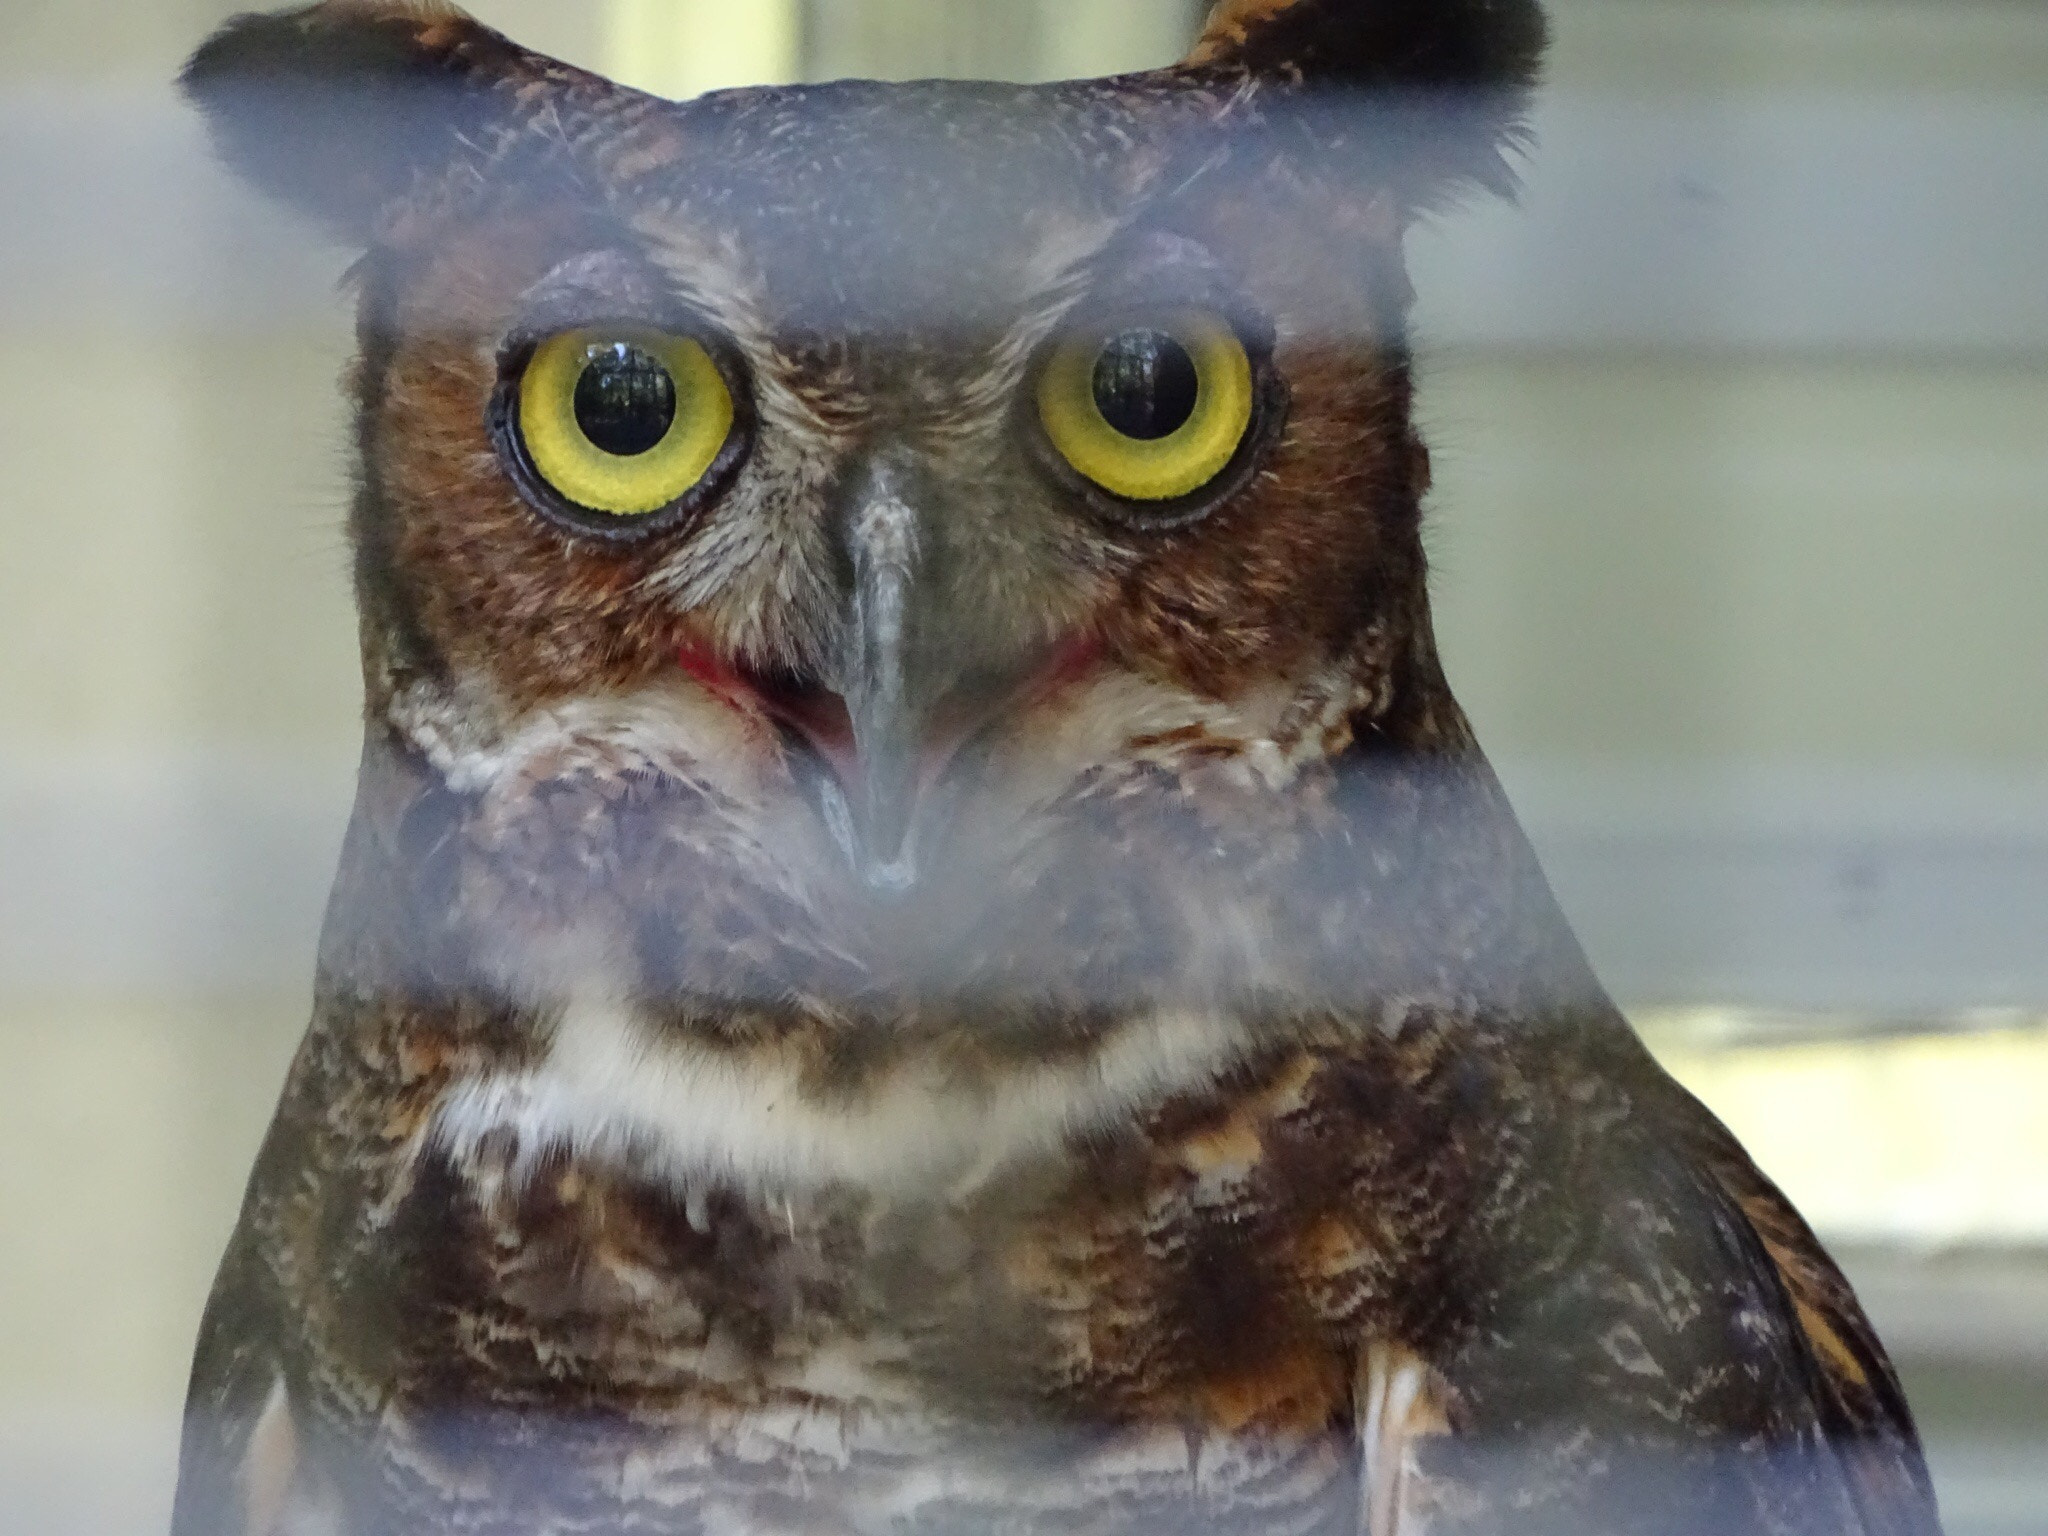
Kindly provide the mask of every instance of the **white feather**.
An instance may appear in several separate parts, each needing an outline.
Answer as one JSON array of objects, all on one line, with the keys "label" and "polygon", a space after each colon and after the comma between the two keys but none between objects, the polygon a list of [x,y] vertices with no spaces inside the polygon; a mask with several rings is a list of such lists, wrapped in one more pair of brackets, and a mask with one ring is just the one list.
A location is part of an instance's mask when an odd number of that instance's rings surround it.
[{"label": "white feather", "polygon": [[808,1093],[797,1064],[761,1055],[735,1056],[692,1043],[660,1039],[630,1007],[588,997],[570,1005],[541,1064],[529,1070],[475,1077],[457,1084],[444,1098],[432,1131],[443,1146],[463,1157],[494,1131],[512,1131],[524,1162],[554,1151],[630,1161],[681,1188],[717,1181],[761,1194],[844,1185],[905,1192],[970,1186],[1004,1168],[1149,1110],[1168,1097],[1212,1081],[1244,1056],[1251,1041],[1239,1021],[1217,1014],[1154,1012],[1118,1032],[1088,1061],[1025,1064],[985,1087],[968,1087],[938,1066],[906,1068],[861,1098],[827,1098]]}]

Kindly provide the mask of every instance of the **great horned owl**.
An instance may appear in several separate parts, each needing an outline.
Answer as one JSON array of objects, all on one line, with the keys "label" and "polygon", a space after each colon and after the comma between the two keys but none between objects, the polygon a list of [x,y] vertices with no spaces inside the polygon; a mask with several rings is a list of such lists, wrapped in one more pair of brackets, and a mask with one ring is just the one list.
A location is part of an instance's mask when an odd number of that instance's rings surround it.
[{"label": "great horned owl", "polygon": [[368,701],[360,792],[321,952],[316,1007],[204,1320],[184,1446],[178,1536],[430,1532],[1713,1532],[1934,1532],[1930,1489],[1898,1382],[1847,1286],[1799,1218],[1714,1119],[1656,1069],[1592,977],[1439,670],[1419,525],[1429,461],[1411,426],[1402,235],[1421,211],[1507,181],[1545,31],[1533,0],[1229,0],[1185,63],[1144,75],[1039,87],[850,83],[659,101],[532,54],[442,4],[332,0],[227,25],[184,76],[231,164],[362,247],[355,547]]}]

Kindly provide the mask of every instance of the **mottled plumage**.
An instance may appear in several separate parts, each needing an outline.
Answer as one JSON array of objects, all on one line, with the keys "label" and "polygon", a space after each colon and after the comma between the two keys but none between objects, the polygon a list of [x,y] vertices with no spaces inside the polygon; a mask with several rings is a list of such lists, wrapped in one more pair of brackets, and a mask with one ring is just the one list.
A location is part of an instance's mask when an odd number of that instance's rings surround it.
[{"label": "mottled plumage", "polygon": [[[1041,87],[849,83],[660,102],[530,54],[440,4],[336,0],[228,25],[185,76],[228,161],[363,249],[355,544],[368,705],[361,787],[323,942],[314,1014],[205,1318],[187,1427],[176,1533],[1018,1531],[1932,1533],[1938,1526],[1908,1411],[1853,1295],[1802,1222],[1720,1126],[1655,1067],[1590,975],[1436,662],[1419,526],[1429,463],[1411,424],[1402,233],[1463,189],[1505,187],[1544,33],[1532,0],[1228,0],[1188,63],[1142,76]],[[561,496],[522,414],[539,350],[593,325],[695,338],[732,403],[730,435],[685,493],[631,516]],[[1036,402],[1061,338],[1129,325],[1146,347],[1190,314],[1244,367],[1242,435],[1198,491],[1144,500],[1078,471]]]}]

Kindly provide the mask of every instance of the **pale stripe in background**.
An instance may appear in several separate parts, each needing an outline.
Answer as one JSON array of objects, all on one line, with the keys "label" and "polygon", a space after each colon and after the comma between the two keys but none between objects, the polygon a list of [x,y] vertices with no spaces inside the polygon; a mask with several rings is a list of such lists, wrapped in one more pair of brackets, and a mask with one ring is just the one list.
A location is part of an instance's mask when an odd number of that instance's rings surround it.
[{"label": "pale stripe in background", "polygon": [[801,0],[608,0],[604,8],[603,52],[605,72],[615,79],[662,96],[684,99],[714,89],[755,84],[783,84],[797,78],[802,69],[803,11]]},{"label": "pale stripe in background", "polygon": [[1953,1032],[1869,1038],[1867,1020],[1837,1020],[1837,1037],[1783,1041],[1812,1023],[1701,1010],[1673,1015],[1643,1015],[1638,1022],[1666,1065],[1725,1121],[1825,1238],[1838,1244],[1928,1253],[1972,1246],[2048,1246],[2048,1019],[1953,1020]]},{"label": "pale stripe in background", "polygon": [[613,77],[663,96],[681,99],[714,89],[812,78],[981,75],[1030,80],[1120,73],[1159,66],[1183,52],[1203,8],[1199,0],[979,0],[942,6],[923,3],[849,4],[842,0],[606,0],[602,10],[602,66]]}]

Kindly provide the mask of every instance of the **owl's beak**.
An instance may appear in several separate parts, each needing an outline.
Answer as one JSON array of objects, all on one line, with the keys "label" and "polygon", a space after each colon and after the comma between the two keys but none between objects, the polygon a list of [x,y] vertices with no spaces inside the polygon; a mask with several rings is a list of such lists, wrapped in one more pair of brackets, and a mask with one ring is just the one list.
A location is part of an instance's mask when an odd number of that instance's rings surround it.
[{"label": "owl's beak", "polygon": [[933,829],[933,790],[971,741],[1025,698],[1084,674],[1098,651],[1092,638],[1072,637],[1053,643],[1011,642],[956,580],[963,556],[945,543],[946,527],[926,517],[914,471],[880,455],[857,475],[843,508],[840,535],[852,582],[830,688],[843,708],[836,744],[813,726],[803,734],[831,771],[816,781],[826,822],[869,888],[881,894],[901,894],[919,882]]},{"label": "owl's beak", "polygon": [[836,652],[825,674],[810,680],[784,672],[761,672],[725,657],[711,645],[687,644],[678,651],[682,669],[707,691],[773,720],[803,765],[798,777],[813,793],[826,826],[867,885],[880,894],[901,894],[918,881],[918,806],[924,792],[944,771],[981,716],[969,703],[963,707],[958,633],[949,620],[926,544],[928,534],[913,505],[907,472],[883,460],[867,467],[853,486],[842,519],[842,550],[852,577]]},{"label": "owl's beak", "polygon": [[837,684],[849,716],[858,771],[848,788],[854,797],[847,837],[856,866],[870,887],[884,892],[907,890],[917,879],[914,814],[926,767],[928,727],[936,701],[929,668],[917,666],[916,595],[924,563],[923,534],[901,472],[884,459],[869,466],[847,511],[846,542],[853,574],[852,597]]}]

